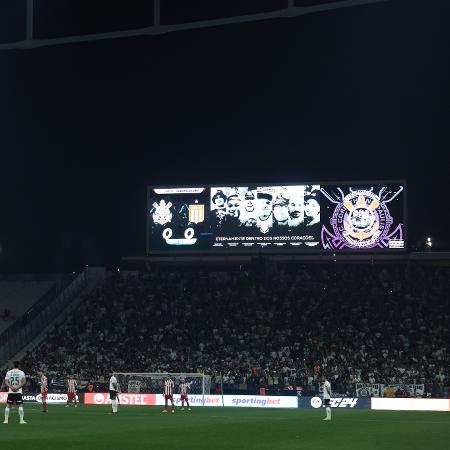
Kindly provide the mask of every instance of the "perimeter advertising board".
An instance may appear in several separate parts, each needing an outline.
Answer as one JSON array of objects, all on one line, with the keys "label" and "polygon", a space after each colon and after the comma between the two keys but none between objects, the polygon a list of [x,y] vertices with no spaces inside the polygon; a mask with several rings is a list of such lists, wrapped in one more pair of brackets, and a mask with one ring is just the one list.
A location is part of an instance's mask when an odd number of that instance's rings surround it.
[{"label": "perimeter advertising board", "polygon": [[[297,396],[269,396],[235,395],[197,395],[193,394],[189,396],[190,406],[223,407],[223,406],[236,407],[275,408],[298,408]],[[151,406],[163,406],[165,403],[163,394],[145,394],[123,393],[119,395],[120,405]],[[102,405],[111,404],[108,393],[85,393],[84,400],[84,404]],[[174,394],[174,406],[179,407],[181,403],[179,394]]]},{"label": "perimeter advertising board", "polygon": [[[67,394],[63,393],[48,393],[46,402],[49,404],[63,404],[67,403]],[[22,395],[22,400],[23,398],[24,403],[42,403],[41,393],[27,393]],[[7,392],[0,392],[0,403],[6,403],[8,394]],[[77,395],[77,402],[83,403],[83,395],[85,394]]]},{"label": "perimeter advertising board", "polygon": [[[336,397],[330,399],[330,406],[333,408],[360,409],[370,409],[371,405],[370,398],[346,397]],[[317,396],[313,397],[299,397],[298,402],[298,408],[304,408],[309,409],[311,408],[316,409],[325,407],[322,397]]]}]

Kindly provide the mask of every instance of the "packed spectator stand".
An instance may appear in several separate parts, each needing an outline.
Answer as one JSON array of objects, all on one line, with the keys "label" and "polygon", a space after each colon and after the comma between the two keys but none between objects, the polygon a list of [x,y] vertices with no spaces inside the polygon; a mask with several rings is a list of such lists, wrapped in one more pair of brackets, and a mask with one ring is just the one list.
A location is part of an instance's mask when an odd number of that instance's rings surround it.
[{"label": "packed spectator stand", "polygon": [[312,367],[318,361],[329,376],[335,392],[353,394],[356,382],[385,383],[423,383],[433,396],[448,396],[450,356],[447,348],[450,341],[449,324],[450,268],[399,264],[317,264],[307,265],[268,266],[264,270],[214,271],[157,270],[147,273],[112,274],[104,285],[91,292],[65,322],[53,329],[39,346],[23,358],[22,365],[28,375],[34,376],[41,367],[45,367],[55,383],[69,373],[76,373],[82,384],[101,384],[111,369],[120,372],[204,372],[213,376],[213,382],[227,390],[255,390],[264,387],[269,391],[298,390],[309,393],[317,388]]}]

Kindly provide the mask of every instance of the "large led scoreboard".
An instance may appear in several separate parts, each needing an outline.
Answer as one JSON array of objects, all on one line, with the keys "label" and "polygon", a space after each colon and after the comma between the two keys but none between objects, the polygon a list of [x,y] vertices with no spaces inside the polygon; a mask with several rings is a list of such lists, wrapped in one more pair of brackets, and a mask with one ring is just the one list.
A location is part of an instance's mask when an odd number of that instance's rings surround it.
[{"label": "large led scoreboard", "polygon": [[324,252],[371,252],[375,251],[390,252],[406,249],[406,187],[404,182],[389,181],[385,182],[367,182],[275,185],[269,184],[241,185],[237,186],[149,187],[147,202],[147,253],[227,252],[252,251],[258,252],[265,248],[277,251]]}]

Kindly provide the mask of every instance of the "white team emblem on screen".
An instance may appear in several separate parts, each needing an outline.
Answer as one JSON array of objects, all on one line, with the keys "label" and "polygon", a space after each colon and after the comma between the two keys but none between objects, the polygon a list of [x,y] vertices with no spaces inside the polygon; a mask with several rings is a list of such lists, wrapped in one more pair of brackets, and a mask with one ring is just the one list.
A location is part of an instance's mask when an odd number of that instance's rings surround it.
[{"label": "white team emblem on screen", "polygon": [[193,228],[187,228],[184,233],[184,238],[172,238],[173,232],[171,228],[167,228],[162,232],[162,236],[165,240],[168,245],[193,245],[197,242],[197,238],[195,238],[195,232]]},{"label": "white team emblem on screen", "polygon": [[171,222],[172,218],[172,213],[170,212],[170,208],[173,204],[169,201],[166,205],[165,199],[161,199],[159,203],[159,206],[155,201],[153,204],[153,208],[154,206],[155,210],[152,216],[155,223],[159,223],[160,225],[164,225],[167,223]]},{"label": "white team emblem on screen", "polygon": [[204,205],[196,204],[191,204],[193,205],[189,205],[189,221],[194,223],[196,224],[204,221],[205,217],[204,210]]}]

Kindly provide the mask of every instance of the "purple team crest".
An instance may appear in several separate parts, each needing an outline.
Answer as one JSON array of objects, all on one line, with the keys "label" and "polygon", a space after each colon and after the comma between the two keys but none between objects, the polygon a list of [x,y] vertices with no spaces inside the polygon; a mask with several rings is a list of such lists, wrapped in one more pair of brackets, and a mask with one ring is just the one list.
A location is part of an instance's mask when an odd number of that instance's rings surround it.
[{"label": "purple team crest", "polygon": [[395,191],[383,186],[378,193],[373,193],[374,188],[353,190],[351,187],[349,193],[345,195],[341,188],[337,188],[337,192],[327,191],[324,187],[320,190],[329,201],[337,205],[330,219],[331,232],[324,223],[322,228],[321,237],[322,244],[324,249],[342,249],[347,248],[354,249],[387,248],[403,248],[403,235],[402,224],[400,224],[390,233],[394,221],[390,213],[387,205],[403,190],[403,186],[397,186]]}]

